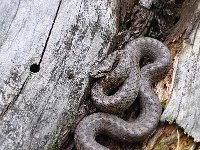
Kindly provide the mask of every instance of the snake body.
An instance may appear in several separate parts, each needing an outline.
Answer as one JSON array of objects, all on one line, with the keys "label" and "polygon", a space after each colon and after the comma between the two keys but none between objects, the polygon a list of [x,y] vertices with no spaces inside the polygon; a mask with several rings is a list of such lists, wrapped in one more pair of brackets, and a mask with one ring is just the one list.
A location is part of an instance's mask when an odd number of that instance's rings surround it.
[{"label": "snake body", "polygon": [[[151,63],[148,64],[142,67],[140,71],[140,74],[138,98],[140,102],[140,113],[138,117],[133,121],[127,122],[120,118],[114,115],[107,113],[99,112],[101,113],[95,113],[84,118],[80,122],[77,126],[75,133],[75,143],[77,149],[86,150],[109,150],[105,147],[96,142],[95,137],[100,134],[104,133],[114,138],[124,141],[130,142],[143,140],[149,136],[155,129],[159,121],[161,114],[162,109],[159,100],[151,87],[153,83],[161,79],[167,72],[169,68],[170,62],[170,54],[167,47],[162,44],[162,43],[155,39],[144,37],[146,38],[139,38],[129,42],[123,50],[129,52],[133,56],[135,56],[135,62],[139,62],[143,57],[148,57]],[[104,102],[109,103],[105,98]],[[129,87],[134,86],[130,84]]]},{"label": "snake body", "polygon": [[[102,61],[91,70],[90,75],[94,78],[104,77],[102,79],[95,83],[91,91],[91,96],[94,103],[96,107],[105,112],[113,113],[117,113],[123,111],[129,107],[134,101],[136,98],[138,94],[139,88],[139,78],[140,80],[139,71],[139,65],[137,65],[136,59],[129,51],[123,50],[119,50],[121,51],[116,51],[110,54],[107,58]],[[113,90],[113,87],[117,87],[120,86],[118,90],[115,94],[111,95],[108,94]],[[112,64],[114,64],[117,63],[116,67]],[[124,84],[121,86],[119,85]]]}]

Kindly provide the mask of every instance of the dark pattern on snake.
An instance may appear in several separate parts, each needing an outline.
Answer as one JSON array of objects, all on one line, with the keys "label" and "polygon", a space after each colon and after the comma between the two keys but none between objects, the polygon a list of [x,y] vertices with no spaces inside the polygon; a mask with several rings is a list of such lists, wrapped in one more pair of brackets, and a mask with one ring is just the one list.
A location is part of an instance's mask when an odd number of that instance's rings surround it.
[{"label": "dark pattern on snake", "polygon": [[[91,91],[91,97],[96,107],[105,112],[113,113],[117,113],[126,110],[133,103],[137,96],[139,91],[139,78],[140,80],[139,71],[139,65],[137,65],[136,59],[134,55],[132,55],[129,51],[123,50],[119,50],[121,51],[116,51],[109,55],[108,56],[107,58],[102,61],[91,70],[90,75],[94,78],[99,78],[101,77],[102,79],[95,83]],[[113,92],[113,87],[119,87],[119,88],[116,93],[115,93],[111,95],[109,93]]]},{"label": "dark pattern on snake", "polygon": [[148,137],[156,128],[160,118],[162,109],[159,100],[152,89],[151,84],[162,79],[167,72],[169,68],[170,64],[170,54],[167,47],[157,40],[150,38],[144,37],[146,38],[139,38],[129,42],[124,49],[125,51],[129,51],[132,55],[136,56],[136,61],[138,62],[144,57],[148,57],[151,63],[148,64],[142,67],[140,73],[140,87],[138,95],[138,98],[140,102],[140,114],[135,120],[131,122],[127,122],[117,116],[106,113],[95,113],[91,115],[84,118],[78,125],[75,132],[75,141],[77,149],[86,150],[109,150],[105,147],[96,142],[95,137],[100,134],[106,134],[114,138],[124,141],[132,142],[135,141],[141,141]]}]

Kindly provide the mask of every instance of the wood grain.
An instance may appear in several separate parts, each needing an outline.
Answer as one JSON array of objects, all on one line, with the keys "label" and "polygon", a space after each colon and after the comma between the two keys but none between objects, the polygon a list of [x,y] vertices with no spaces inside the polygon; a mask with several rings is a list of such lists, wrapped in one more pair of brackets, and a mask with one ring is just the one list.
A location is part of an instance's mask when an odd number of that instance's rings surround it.
[{"label": "wood grain", "polygon": [[[0,7],[0,25],[2,26],[0,30],[0,117],[0,150],[8,150],[20,149],[22,150],[33,149],[37,150],[42,149],[49,149],[56,148],[61,139],[61,130],[68,126],[73,120],[78,110],[80,102],[83,99],[89,84],[88,72],[95,61],[99,60],[106,54],[110,47],[113,39],[117,32],[118,22],[118,1],[111,0],[69,0],[65,1],[59,0],[34,0],[30,1],[12,0],[2,0]],[[33,64],[40,66],[40,70],[36,73],[30,72],[30,66]]]},{"label": "wood grain", "polygon": [[197,25],[192,32],[192,33],[187,41],[188,42],[184,41],[182,50],[180,54],[178,54],[178,61],[176,73],[171,96],[169,103],[161,118],[162,121],[169,121],[170,123],[175,122],[184,129],[185,132],[189,135],[193,137],[195,141],[200,141],[200,122],[199,120],[200,112],[200,76],[200,24],[198,21]]}]

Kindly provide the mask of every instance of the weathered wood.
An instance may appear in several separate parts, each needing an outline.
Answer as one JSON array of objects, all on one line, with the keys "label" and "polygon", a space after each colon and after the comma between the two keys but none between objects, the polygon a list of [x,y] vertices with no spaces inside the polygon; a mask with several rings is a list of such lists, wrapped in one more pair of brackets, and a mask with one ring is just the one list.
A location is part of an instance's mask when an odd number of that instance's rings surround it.
[{"label": "weathered wood", "polygon": [[177,16],[177,20],[179,17],[179,20],[170,33],[170,34],[166,42],[166,43],[176,40],[174,39],[179,39],[179,37],[184,36],[185,39],[187,39],[189,35],[190,35],[193,30],[195,30],[195,26],[197,25],[200,20],[200,9],[199,11],[200,0],[185,0],[182,6],[181,10]]},{"label": "weathered wood", "polygon": [[151,6],[154,0],[139,0],[139,4],[142,6],[143,6],[148,9],[150,9]]},{"label": "weathered wood", "polygon": [[[12,0],[2,0],[0,7],[0,106],[0,150],[29,149],[51,149],[61,141],[61,131],[72,122],[78,109],[81,100],[83,99],[89,83],[88,72],[92,64],[103,57],[109,51],[113,38],[117,34],[119,7],[119,1],[113,0],[69,0],[65,1],[59,0],[34,0],[30,1]],[[35,73],[30,72],[30,66],[34,63],[37,71],[37,65],[41,66],[39,72]]]},{"label": "weathered wood", "polygon": [[[184,131],[189,135],[193,137],[195,141],[200,141],[200,85],[200,49],[200,22],[198,22],[196,27],[192,30],[192,34],[190,35],[188,39],[183,42],[183,46],[181,50],[181,53],[177,55],[178,60],[176,73],[175,78],[173,85],[173,89],[169,103],[167,107],[162,116],[161,120],[164,121],[166,120],[170,122],[170,123],[175,122],[180,126],[183,127]],[[200,2],[199,5],[200,7]]]},{"label": "weathered wood", "polygon": [[14,98],[19,92],[23,84],[29,75],[30,73],[29,68],[32,63],[38,63],[40,59],[48,35],[51,28],[52,22],[55,16],[55,13],[59,3],[59,0],[53,2],[47,1],[48,2],[40,1],[25,2],[17,0],[4,0],[2,2],[1,0],[0,11],[0,65],[0,114],[6,111],[6,107],[12,102]]}]

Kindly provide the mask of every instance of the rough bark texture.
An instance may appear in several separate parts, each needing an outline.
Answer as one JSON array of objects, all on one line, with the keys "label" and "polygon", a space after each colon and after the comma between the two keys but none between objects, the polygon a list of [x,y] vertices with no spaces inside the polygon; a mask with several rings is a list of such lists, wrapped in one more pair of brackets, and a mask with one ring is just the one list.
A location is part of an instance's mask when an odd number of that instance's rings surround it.
[{"label": "rough bark texture", "polygon": [[167,43],[175,39],[179,39],[179,37],[184,36],[184,39],[188,39],[190,37],[188,37],[191,33],[193,30],[197,30],[195,28],[199,22],[200,20],[200,0],[185,0],[182,6],[182,8],[178,14],[177,13],[177,18],[178,22],[177,23],[174,27],[170,33],[172,33],[169,36],[167,41],[165,42]]},{"label": "rough bark texture", "polygon": [[[196,3],[185,10],[189,11],[186,13],[193,13],[193,15],[189,14],[190,18],[186,18],[186,23],[181,25],[182,27],[187,29],[186,32],[187,35],[186,40],[185,39],[181,48],[178,49],[182,51],[177,55],[178,61],[176,68],[177,68],[175,78],[173,84],[173,90],[171,96],[170,101],[167,107],[162,116],[162,121],[166,120],[170,122],[170,123],[175,122],[180,126],[183,127],[184,131],[189,135],[193,137],[195,141],[200,141],[200,124],[199,120],[200,112],[200,79],[200,40],[200,25],[199,18],[196,20],[197,14],[199,17],[200,8],[200,1],[198,0],[192,2]],[[190,24],[189,29],[186,28],[185,24]],[[197,21],[187,22],[188,19]],[[190,35],[188,32],[190,29]],[[180,24],[177,25],[180,26]]]},{"label": "rough bark texture", "polygon": [[[85,94],[89,85],[88,71],[95,61],[100,60],[108,51],[117,32],[119,9],[119,1],[113,0],[69,0],[65,1],[59,0],[34,0],[30,1],[12,0],[2,0],[0,7],[0,100],[0,150],[29,149],[51,149],[59,144],[61,137],[61,131],[72,122],[78,110],[79,105]],[[30,67],[33,63],[32,70],[36,72],[39,66],[40,68],[39,72],[35,73],[30,71]]]}]

